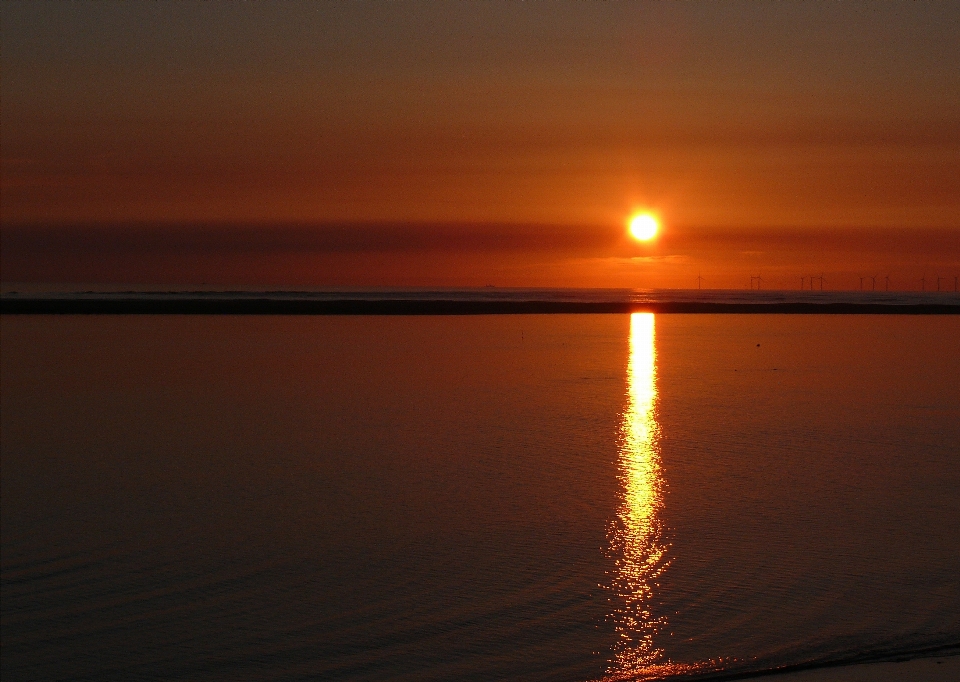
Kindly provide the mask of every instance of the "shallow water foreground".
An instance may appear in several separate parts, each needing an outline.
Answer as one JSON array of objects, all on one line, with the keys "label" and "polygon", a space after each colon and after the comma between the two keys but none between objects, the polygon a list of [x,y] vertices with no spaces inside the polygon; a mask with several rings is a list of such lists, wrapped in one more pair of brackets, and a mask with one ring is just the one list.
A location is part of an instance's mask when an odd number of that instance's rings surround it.
[{"label": "shallow water foreground", "polygon": [[88,317],[4,316],[2,320],[2,601],[2,679],[61,678],[571,680],[724,674],[948,652],[960,645],[960,316],[637,315],[438,317]]}]

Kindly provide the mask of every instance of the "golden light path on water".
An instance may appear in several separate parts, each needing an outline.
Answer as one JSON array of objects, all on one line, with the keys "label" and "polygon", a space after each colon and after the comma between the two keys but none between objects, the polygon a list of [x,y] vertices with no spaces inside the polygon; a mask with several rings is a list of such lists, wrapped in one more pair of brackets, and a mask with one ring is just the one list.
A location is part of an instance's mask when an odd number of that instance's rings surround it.
[{"label": "golden light path on water", "polygon": [[657,582],[669,564],[660,515],[663,504],[663,479],[660,460],[660,426],[657,420],[657,364],[655,336],[655,316],[651,313],[633,313],[631,317],[626,403],[620,428],[619,471],[621,500],[609,534],[609,548],[615,563],[610,583],[612,614],[617,636],[605,679],[655,679],[690,672],[702,666],[671,663],[654,639],[666,622],[665,617],[655,615],[652,608]]}]

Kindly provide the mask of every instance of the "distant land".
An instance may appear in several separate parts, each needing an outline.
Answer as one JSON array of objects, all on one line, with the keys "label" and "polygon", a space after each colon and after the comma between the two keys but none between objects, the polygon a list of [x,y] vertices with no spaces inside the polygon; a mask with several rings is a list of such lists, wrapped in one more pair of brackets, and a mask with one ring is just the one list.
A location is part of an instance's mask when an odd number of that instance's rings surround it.
[{"label": "distant land", "polygon": [[953,293],[925,293],[835,292],[676,290],[637,292],[626,290],[500,290],[486,288],[454,290],[399,290],[316,292],[91,292],[61,294],[21,294],[9,292],[0,297],[0,311],[5,314],[61,314],[292,315],[472,315],[495,314],[624,314],[638,312],[693,314],[716,313],[753,314],[902,314],[923,315],[960,314],[960,296]]}]

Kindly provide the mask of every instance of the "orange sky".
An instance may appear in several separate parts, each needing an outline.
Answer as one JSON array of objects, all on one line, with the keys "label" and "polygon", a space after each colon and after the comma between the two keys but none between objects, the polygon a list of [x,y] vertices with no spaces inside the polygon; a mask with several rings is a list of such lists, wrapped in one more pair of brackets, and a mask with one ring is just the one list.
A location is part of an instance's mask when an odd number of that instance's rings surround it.
[{"label": "orange sky", "polygon": [[[140,280],[245,284],[688,286],[699,271],[717,286],[738,286],[761,269],[788,284],[808,271],[833,271],[835,286],[847,288],[857,274],[893,271],[905,283],[937,270],[960,272],[960,10],[952,3],[861,5],[837,4],[383,4],[3,3],[1,28],[3,279]],[[628,247],[619,241],[628,213],[643,206],[661,213],[665,238],[655,247]],[[358,232],[347,253],[324,236],[341,230]],[[98,225],[83,248],[71,251],[69,233]],[[321,236],[290,239],[307,229]],[[389,240],[416,246],[397,250]]]}]

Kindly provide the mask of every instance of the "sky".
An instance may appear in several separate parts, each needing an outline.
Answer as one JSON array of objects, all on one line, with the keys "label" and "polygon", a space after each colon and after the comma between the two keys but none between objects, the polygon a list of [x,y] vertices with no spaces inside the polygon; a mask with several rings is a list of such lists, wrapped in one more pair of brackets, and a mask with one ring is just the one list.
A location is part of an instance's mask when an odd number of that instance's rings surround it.
[{"label": "sky", "polygon": [[[3,281],[102,282],[166,285],[279,286],[569,286],[691,287],[701,273],[705,286],[739,288],[761,273],[770,287],[798,288],[804,276],[823,273],[832,288],[857,288],[859,275],[891,276],[896,288],[920,288],[920,278],[960,276],[960,6],[955,3],[299,3],[21,3],[0,4],[0,228]],[[624,223],[638,209],[660,216],[661,236],[647,245],[630,242]]]}]

